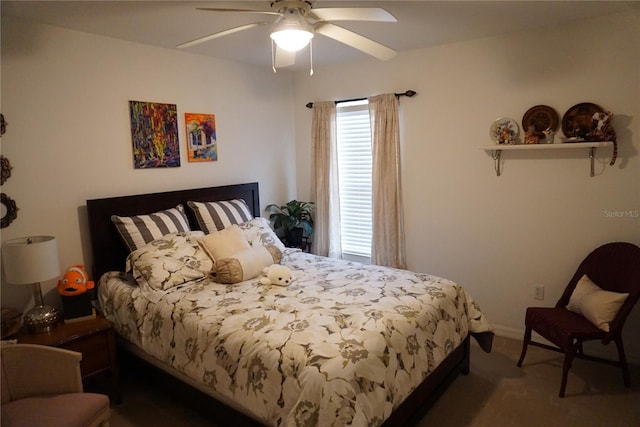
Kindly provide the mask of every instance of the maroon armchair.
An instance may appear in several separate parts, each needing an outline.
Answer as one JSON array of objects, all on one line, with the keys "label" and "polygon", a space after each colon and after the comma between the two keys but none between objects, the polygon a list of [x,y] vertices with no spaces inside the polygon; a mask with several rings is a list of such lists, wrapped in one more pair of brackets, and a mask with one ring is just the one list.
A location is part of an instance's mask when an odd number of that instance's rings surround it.
[{"label": "maroon armchair", "polygon": [[[630,377],[622,339],[622,329],[627,317],[640,297],[640,247],[630,243],[616,242],[603,245],[591,252],[581,263],[555,307],[527,307],[525,319],[525,329],[522,352],[517,365],[521,367],[529,344],[564,353],[565,357],[559,396],[564,397],[568,373],[575,357],[612,364],[621,367],[625,386],[630,387]],[[570,300],[579,281],[584,283],[584,275],[604,291],[629,294],[612,321],[600,328],[580,314],[567,308],[570,302],[575,305],[576,299]],[[612,361],[584,354],[583,342],[599,339],[604,346],[615,341],[620,361]],[[536,332],[557,347],[531,341],[532,330]]]}]

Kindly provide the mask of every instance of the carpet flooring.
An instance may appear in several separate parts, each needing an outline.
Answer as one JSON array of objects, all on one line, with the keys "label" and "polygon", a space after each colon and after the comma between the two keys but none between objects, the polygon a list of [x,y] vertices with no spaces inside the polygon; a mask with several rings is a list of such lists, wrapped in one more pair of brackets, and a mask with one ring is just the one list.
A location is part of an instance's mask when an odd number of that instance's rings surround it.
[{"label": "carpet flooring", "polygon": [[[449,426],[500,427],[504,426],[535,427],[573,426],[578,427],[640,427],[640,366],[631,366],[631,388],[624,387],[620,370],[616,367],[583,360],[576,360],[569,376],[565,399],[558,398],[563,356],[557,353],[530,346],[522,368],[515,366],[521,350],[521,341],[496,336],[492,353],[486,354],[476,345],[472,344],[471,373],[458,377],[422,418],[416,427]],[[123,403],[111,407],[111,427],[228,426],[217,417],[215,409],[205,411],[182,392],[178,386],[159,386],[150,374],[142,374],[126,362],[122,367],[121,375]],[[234,423],[232,427],[244,427]]]}]

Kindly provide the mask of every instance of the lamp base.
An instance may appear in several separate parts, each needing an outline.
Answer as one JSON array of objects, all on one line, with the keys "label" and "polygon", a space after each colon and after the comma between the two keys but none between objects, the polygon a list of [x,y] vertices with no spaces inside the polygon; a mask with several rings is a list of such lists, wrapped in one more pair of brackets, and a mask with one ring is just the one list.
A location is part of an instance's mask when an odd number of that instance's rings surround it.
[{"label": "lamp base", "polygon": [[58,311],[53,307],[46,305],[42,305],[29,310],[24,316],[24,322],[30,333],[43,333],[52,330],[56,325],[59,319]]}]

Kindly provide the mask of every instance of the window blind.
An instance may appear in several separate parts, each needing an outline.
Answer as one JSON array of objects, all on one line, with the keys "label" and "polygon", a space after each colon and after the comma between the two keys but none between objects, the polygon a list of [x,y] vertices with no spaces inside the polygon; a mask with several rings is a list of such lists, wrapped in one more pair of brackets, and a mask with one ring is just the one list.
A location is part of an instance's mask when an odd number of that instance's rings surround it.
[{"label": "window blind", "polygon": [[371,257],[372,215],[372,156],[370,122],[368,107],[368,101],[362,101],[339,103],[337,107],[337,129],[338,175],[339,183],[342,253],[366,257]]}]

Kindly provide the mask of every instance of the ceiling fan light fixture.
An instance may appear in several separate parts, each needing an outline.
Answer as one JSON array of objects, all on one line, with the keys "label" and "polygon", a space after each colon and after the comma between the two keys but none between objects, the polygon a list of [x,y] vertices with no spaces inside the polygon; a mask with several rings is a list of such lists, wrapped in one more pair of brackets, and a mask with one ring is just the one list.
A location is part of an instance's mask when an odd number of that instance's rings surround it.
[{"label": "ceiling fan light fixture", "polygon": [[313,37],[313,33],[305,29],[285,29],[283,30],[277,30],[271,33],[271,37],[280,48],[290,52],[296,52],[306,47]]},{"label": "ceiling fan light fixture", "polygon": [[290,52],[296,52],[306,47],[314,35],[313,29],[305,20],[301,15],[299,10],[293,8],[285,11],[282,19],[275,27],[270,37],[280,48]]}]

